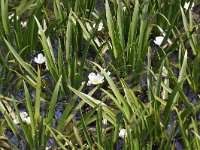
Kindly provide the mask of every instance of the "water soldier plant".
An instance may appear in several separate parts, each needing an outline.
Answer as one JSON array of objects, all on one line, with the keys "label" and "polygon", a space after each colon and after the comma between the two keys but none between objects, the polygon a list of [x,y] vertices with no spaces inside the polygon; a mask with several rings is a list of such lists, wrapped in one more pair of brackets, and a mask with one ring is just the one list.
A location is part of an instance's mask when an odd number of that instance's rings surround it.
[{"label": "water soldier plant", "polygon": [[200,46],[199,37],[200,29],[199,20],[200,2],[196,0],[98,0],[28,0],[1,0],[0,23],[0,149],[17,150],[25,149],[38,150],[55,149],[74,150],[83,149],[115,150],[160,149],[164,150],[173,149],[200,149],[200,91],[199,87],[200,55]]}]

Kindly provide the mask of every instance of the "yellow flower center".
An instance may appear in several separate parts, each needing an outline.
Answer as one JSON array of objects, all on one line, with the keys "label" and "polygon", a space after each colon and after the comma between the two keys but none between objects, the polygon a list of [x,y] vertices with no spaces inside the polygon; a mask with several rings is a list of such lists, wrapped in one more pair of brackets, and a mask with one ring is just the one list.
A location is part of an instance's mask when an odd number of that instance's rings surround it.
[{"label": "yellow flower center", "polygon": [[94,79],[93,81],[96,85],[97,83],[98,85],[99,81],[98,79]]}]

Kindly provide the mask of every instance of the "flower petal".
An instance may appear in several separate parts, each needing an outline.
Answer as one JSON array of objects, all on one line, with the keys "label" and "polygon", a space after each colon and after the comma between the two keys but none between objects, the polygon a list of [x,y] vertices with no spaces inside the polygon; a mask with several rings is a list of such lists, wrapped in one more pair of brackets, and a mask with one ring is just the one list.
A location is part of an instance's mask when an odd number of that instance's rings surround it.
[{"label": "flower petal", "polygon": [[15,125],[19,124],[19,120],[17,118],[13,120],[13,122]]},{"label": "flower petal", "polygon": [[119,137],[124,138],[125,137],[127,133],[126,129],[121,129],[119,133]]},{"label": "flower petal", "polygon": [[91,72],[88,76],[89,79],[91,80],[95,78],[96,76],[97,75],[93,72]]},{"label": "flower petal", "polygon": [[28,124],[32,123],[31,122],[30,117],[26,117],[28,118],[25,118],[24,122]]},{"label": "flower petal", "polygon": [[96,78],[101,81],[104,79],[104,76],[100,75],[102,74],[97,74]]},{"label": "flower petal", "polygon": [[160,46],[162,43],[164,39],[164,37],[163,36],[159,36],[157,37],[156,37],[154,41],[156,45]]},{"label": "flower petal", "polygon": [[37,57],[34,58],[34,61],[39,64],[44,64],[42,63],[46,62],[46,58],[42,55],[44,54],[39,53],[37,56]]}]

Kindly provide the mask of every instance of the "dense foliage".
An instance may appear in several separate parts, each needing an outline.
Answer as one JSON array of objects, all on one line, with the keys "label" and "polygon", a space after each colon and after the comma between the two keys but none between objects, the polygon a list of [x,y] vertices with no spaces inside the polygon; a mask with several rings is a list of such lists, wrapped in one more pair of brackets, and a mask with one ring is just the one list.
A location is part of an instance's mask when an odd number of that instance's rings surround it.
[{"label": "dense foliage", "polygon": [[200,2],[193,0],[81,0],[1,0],[0,25],[0,149],[31,149],[35,150],[42,149],[99,149],[103,150],[118,149],[136,150],[143,149],[159,149],[163,150],[174,149],[200,149],[200,121],[200,94],[199,81],[200,46],[199,37],[200,27],[199,20]]}]

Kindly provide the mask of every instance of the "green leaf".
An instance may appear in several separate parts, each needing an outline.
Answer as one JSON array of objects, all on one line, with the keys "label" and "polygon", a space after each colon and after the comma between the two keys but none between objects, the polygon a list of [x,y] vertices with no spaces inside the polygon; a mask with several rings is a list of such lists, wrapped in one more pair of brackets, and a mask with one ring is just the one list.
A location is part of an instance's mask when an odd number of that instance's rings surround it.
[{"label": "green leaf", "polygon": [[198,53],[195,58],[192,72],[192,77],[194,90],[196,93],[199,89],[199,71],[200,57],[200,53]]},{"label": "green leaf", "polygon": [[70,89],[71,90],[77,95],[81,98],[88,104],[93,108],[97,106],[97,105],[101,105],[103,110],[106,112],[106,116],[107,116],[109,121],[113,124],[115,123],[115,115],[106,104],[100,101],[95,99],[88,95],[78,91],[75,89],[69,86],[68,86]]},{"label": "green leaf", "polygon": [[3,17],[1,17],[4,30],[7,37],[7,40],[10,42],[11,41],[10,32],[8,18],[8,8],[9,0],[1,0],[1,16]]},{"label": "green leaf", "polygon": [[7,111],[6,110],[6,109],[3,104],[1,99],[0,104],[0,110],[4,117],[9,126],[16,137],[18,137],[18,133],[17,129],[15,125],[9,116]]},{"label": "green leaf", "polygon": [[124,49],[125,44],[124,37],[124,28],[123,21],[124,23],[123,18],[123,13],[122,2],[118,2],[117,17],[117,21],[119,33],[119,37],[121,38],[119,38],[122,49]]},{"label": "green leaf", "polygon": [[47,64],[51,73],[52,76],[55,82],[57,82],[59,78],[58,74],[58,70],[55,62],[55,58],[54,56],[52,47],[50,41],[49,36],[47,39],[44,33],[44,31],[41,26],[37,18],[35,16],[35,19],[37,23],[39,30],[39,31],[41,35],[41,41],[44,51],[45,56],[46,58]]},{"label": "green leaf", "polygon": [[[187,51],[185,51],[185,55],[184,56],[182,65],[179,75],[178,79],[178,83],[181,83],[180,86],[182,87],[183,83],[182,81],[182,84],[181,81],[185,80],[186,75],[187,63]],[[178,101],[179,97],[179,93],[177,93],[174,99],[173,103],[176,103]]]},{"label": "green leaf", "polygon": [[[78,95],[74,95],[70,100],[70,102],[69,102],[64,110],[64,111],[59,121],[57,126],[57,130],[60,131],[63,126],[68,119],[71,114],[71,118],[73,118],[73,115],[76,113],[72,112],[71,111],[73,110],[75,103],[77,101]],[[83,89],[84,85],[83,85],[77,90],[80,91]],[[79,111],[78,110],[78,109],[74,109],[75,110]]]},{"label": "green leaf", "polygon": [[190,36],[190,31],[186,16],[185,15],[182,7],[181,6],[181,11],[183,22],[183,23],[187,36],[188,39],[193,52],[193,55],[196,55],[197,53],[194,41],[191,35]]},{"label": "green leaf", "polygon": [[21,129],[22,129],[26,139],[30,147],[32,147],[34,150],[35,147],[33,142],[32,133],[28,128],[28,124],[23,122],[21,118],[19,110],[18,110],[16,102],[14,102],[15,112],[16,110],[17,115],[20,125]]},{"label": "green leaf", "polygon": [[20,56],[14,49],[6,39],[4,39],[5,42],[10,51],[16,59],[22,66],[32,77],[36,82],[37,78],[34,72],[29,65],[25,62],[23,60]]},{"label": "green leaf", "polygon": [[92,140],[87,130],[87,129],[82,113],[81,115],[81,122],[83,131],[88,144],[91,150],[93,150],[94,149],[92,145]]},{"label": "green leaf", "polygon": [[99,68],[105,77],[107,81],[110,86],[113,93],[114,93],[115,97],[119,103],[116,103],[118,106],[120,108],[119,105],[121,105],[124,107],[120,109],[124,110],[122,111],[124,114],[126,120],[127,118],[127,122],[129,120],[133,112],[132,111],[129,105],[122,95],[120,93],[117,87],[113,81],[112,81],[111,77],[107,75],[107,74],[101,66],[93,62],[92,63]]},{"label": "green leaf", "polygon": [[31,124],[32,137],[34,137],[36,133],[35,132],[36,130],[34,117],[32,105],[32,103],[31,99],[30,94],[27,87],[25,81],[24,83],[24,87],[26,98],[26,103],[29,116],[30,116]]},{"label": "green leaf", "polygon": [[50,102],[49,111],[47,117],[47,125],[50,126],[51,126],[53,121],[54,113],[55,109],[54,111],[58,97],[59,90],[61,82],[62,77],[61,75],[55,87],[52,97]]},{"label": "green leaf", "polygon": [[117,50],[116,46],[117,42],[116,44],[115,34],[113,21],[111,11],[109,5],[108,0],[106,0],[105,8],[106,10],[106,15],[108,27],[110,37],[112,42],[113,50],[114,58],[116,58],[120,55],[118,54],[122,54],[118,51],[120,50]]},{"label": "green leaf", "polygon": [[37,80],[36,89],[35,104],[34,109],[35,107],[35,115],[34,113],[35,116],[34,117],[36,122],[39,121],[40,111],[40,102],[41,88],[41,83],[40,70],[38,66],[38,73]]},{"label": "green leaf", "polygon": [[73,130],[77,141],[82,148],[83,146],[83,144],[81,136],[77,128],[78,127],[73,126]]}]

